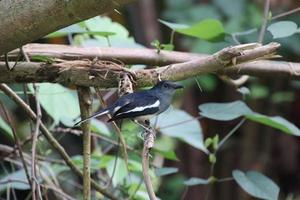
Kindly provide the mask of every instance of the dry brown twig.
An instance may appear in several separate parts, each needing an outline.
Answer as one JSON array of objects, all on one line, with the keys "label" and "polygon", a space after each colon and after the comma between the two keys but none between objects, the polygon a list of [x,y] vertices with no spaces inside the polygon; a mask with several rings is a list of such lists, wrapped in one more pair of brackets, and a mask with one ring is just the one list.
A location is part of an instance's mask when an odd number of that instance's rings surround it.
[{"label": "dry brown twig", "polygon": [[142,164],[144,180],[146,187],[150,200],[155,200],[157,199],[154,191],[153,186],[149,172],[149,153],[151,149],[154,145],[156,134],[156,133],[155,129],[154,129],[149,126],[147,130],[145,130],[145,134],[144,143],[142,154]]}]

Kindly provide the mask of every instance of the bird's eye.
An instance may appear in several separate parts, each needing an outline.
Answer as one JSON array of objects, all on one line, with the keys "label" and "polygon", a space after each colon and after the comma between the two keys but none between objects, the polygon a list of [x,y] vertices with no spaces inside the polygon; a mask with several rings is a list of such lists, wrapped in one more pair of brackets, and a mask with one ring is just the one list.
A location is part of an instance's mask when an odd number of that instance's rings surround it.
[{"label": "bird's eye", "polygon": [[165,88],[169,87],[165,84],[162,86]]}]

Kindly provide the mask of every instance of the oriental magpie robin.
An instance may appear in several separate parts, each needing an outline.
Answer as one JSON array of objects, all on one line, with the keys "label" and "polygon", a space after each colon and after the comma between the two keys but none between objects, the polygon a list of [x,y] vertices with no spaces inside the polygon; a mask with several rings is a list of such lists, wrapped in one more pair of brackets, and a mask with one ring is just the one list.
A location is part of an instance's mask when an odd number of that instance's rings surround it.
[{"label": "oriental magpie robin", "polygon": [[112,118],[108,120],[108,122],[126,118],[133,119],[142,120],[144,121],[150,119],[150,118],[163,112],[170,106],[173,94],[175,93],[175,90],[184,87],[181,85],[173,82],[167,81],[160,81],[152,88],[148,90],[140,91],[128,94],[121,97],[112,104],[105,109],[101,110],[93,115],[76,123],[75,126],[83,122],[95,117],[101,116],[107,114],[111,114]]}]

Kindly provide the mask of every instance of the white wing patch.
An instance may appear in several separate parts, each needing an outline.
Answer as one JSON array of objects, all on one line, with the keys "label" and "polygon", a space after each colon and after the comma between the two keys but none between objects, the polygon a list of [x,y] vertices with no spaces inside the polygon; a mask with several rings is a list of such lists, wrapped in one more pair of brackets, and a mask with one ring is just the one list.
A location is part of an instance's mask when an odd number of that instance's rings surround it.
[{"label": "white wing patch", "polygon": [[118,106],[113,109],[113,113],[117,112],[121,107],[122,106]]},{"label": "white wing patch", "polygon": [[117,116],[125,113],[138,112],[142,111],[148,108],[152,108],[159,107],[160,103],[160,102],[158,99],[155,103],[150,105],[137,107],[131,110],[125,112],[119,113],[115,116]]}]

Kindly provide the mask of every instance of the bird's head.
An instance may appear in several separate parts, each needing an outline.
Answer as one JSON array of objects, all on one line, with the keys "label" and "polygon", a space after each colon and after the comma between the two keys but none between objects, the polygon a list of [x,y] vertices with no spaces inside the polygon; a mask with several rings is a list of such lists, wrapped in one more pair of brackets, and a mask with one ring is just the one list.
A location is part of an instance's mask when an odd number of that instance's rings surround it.
[{"label": "bird's head", "polygon": [[176,89],[184,88],[183,87],[183,86],[177,83],[169,81],[159,81],[153,88],[153,89],[157,89],[164,93],[174,93]]}]

